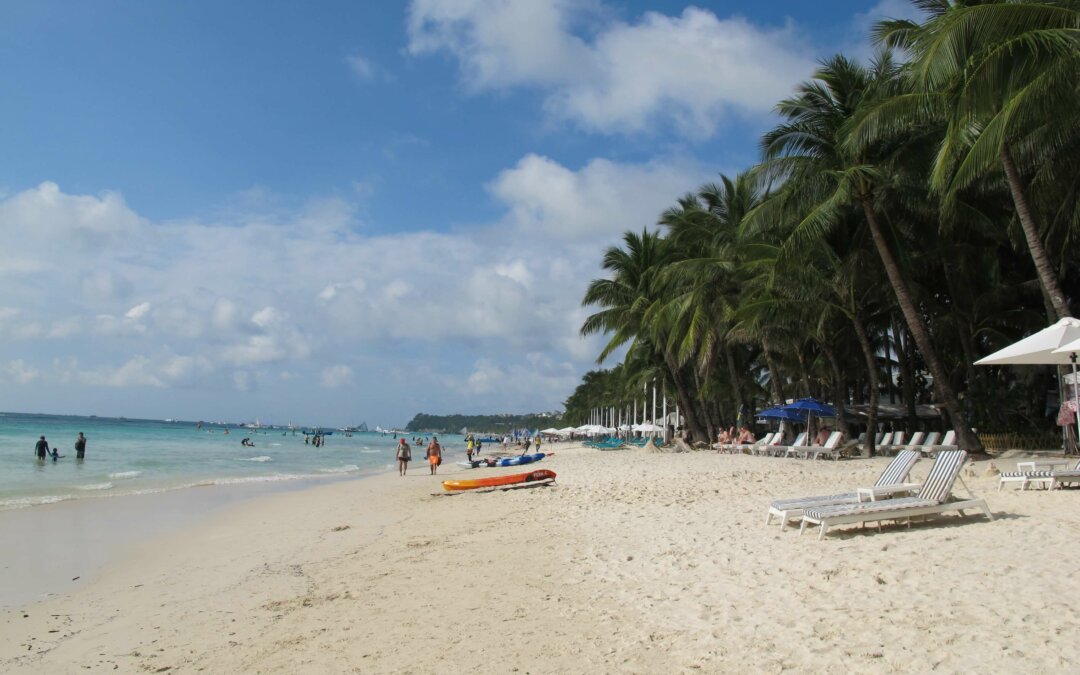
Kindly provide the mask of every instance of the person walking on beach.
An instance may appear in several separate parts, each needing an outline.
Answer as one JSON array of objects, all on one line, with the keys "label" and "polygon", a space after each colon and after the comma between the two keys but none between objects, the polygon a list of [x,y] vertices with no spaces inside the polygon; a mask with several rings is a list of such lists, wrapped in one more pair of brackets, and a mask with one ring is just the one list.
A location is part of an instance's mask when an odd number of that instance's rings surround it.
[{"label": "person walking on beach", "polygon": [[35,446],[36,457],[43,462],[49,454],[49,446],[44,435],[41,435]]},{"label": "person walking on beach", "polygon": [[405,476],[407,471],[408,464],[411,459],[411,447],[403,436],[399,441],[396,456],[398,462],[399,474],[401,476]]},{"label": "person walking on beach", "polygon": [[474,441],[471,435],[466,439],[467,451],[467,458],[471,463],[474,452]]},{"label": "person walking on beach", "polygon": [[431,442],[427,447],[427,458],[429,462],[431,476],[437,474],[437,468],[441,462],[441,457],[442,449],[436,437],[433,436]]},{"label": "person walking on beach", "polygon": [[79,432],[77,440],[75,441],[76,459],[84,459],[87,440],[85,437],[83,432]]}]

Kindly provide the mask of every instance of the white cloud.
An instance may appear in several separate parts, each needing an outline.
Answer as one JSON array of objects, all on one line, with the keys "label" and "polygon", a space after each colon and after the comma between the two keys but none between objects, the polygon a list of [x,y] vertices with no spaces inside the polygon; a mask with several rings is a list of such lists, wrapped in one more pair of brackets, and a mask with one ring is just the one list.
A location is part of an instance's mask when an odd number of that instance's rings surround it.
[{"label": "white cloud", "polygon": [[146,316],[152,306],[147,302],[143,302],[129,309],[125,314],[125,318],[129,320],[136,321]]},{"label": "white cloud", "polygon": [[351,385],[353,381],[353,369],[346,365],[338,364],[323,370],[321,376],[321,386],[330,389],[345,387]]},{"label": "white cloud", "polygon": [[37,380],[39,374],[38,370],[28,365],[21,359],[17,359],[9,362],[0,371],[3,381],[24,385],[29,384]]},{"label": "white cloud", "polygon": [[92,371],[86,371],[81,374],[81,379],[84,384],[98,386],[124,388],[131,387],[146,387],[161,388],[166,386],[164,381],[155,371],[155,365],[151,359],[140,355],[132,358],[117,368],[102,367]]},{"label": "white cloud", "polygon": [[604,159],[594,159],[577,172],[549,158],[531,154],[520,160],[516,166],[501,173],[489,186],[491,193],[506,205],[511,223],[520,229],[540,235],[579,239],[601,237],[608,241],[627,229],[639,230],[643,227],[654,225],[659,214],[683,194],[703,182],[707,176],[704,170],[688,162],[678,161],[641,164],[620,164]]},{"label": "white cloud", "polygon": [[[427,231],[382,235],[367,234],[353,214],[356,205],[317,199],[295,211],[260,211],[248,218],[233,211],[225,223],[190,221],[155,224],[130,211],[118,194],[90,197],[39,187],[0,200],[0,214],[22,213],[12,205],[35,202],[34,217],[0,220],[0,234],[8,259],[48,259],[57,272],[46,283],[17,276],[8,278],[0,318],[0,341],[33,341],[38,353],[24,357],[20,369],[0,368],[5,382],[34,377],[33,384],[71,382],[117,390],[136,388],[133,401],[151,400],[153,390],[188,389],[232,395],[277,387],[300,406],[319,406],[320,385],[343,387],[363,372],[365,381],[378,382],[381,406],[412,406],[418,391],[429,391],[435,405],[447,405],[441,393],[448,385],[460,395],[455,400],[474,409],[557,407],[596,354],[595,339],[581,340],[576,333],[585,312],[578,306],[587,281],[598,275],[602,252],[624,230],[654,223],[660,211],[707,176],[692,163],[674,160],[632,165],[597,159],[576,168],[531,154],[494,178],[488,189],[505,210],[502,219],[445,233]],[[89,222],[99,210],[116,214],[124,233],[106,245],[73,249],[62,244],[70,231],[40,224],[53,221],[46,204],[54,204],[58,221]],[[513,384],[510,392],[494,386],[498,370]],[[543,354],[548,361],[525,360],[522,354]],[[461,368],[483,358],[491,367]]]},{"label": "white cloud", "polygon": [[352,73],[359,79],[365,81],[371,81],[377,76],[378,70],[374,64],[369,60],[359,55],[349,55],[345,60],[347,65]]},{"label": "white cloud", "polygon": [[884,20],[909,20],[921,23],[925,18],[924,14],[908,0],[881,0],[865,12],[856,13],[852,20],[852,38],[849,44],[843,46],[841,51],[863,61],[870,59],[878,49],[871,41],[871,31],[875,23]]},{"label": "white cloud", "polygon": [[591,31],[581,30],[581,23],[594,28],[607,12],[601,3],[539,2],[528,0],[414,0],[409,10],[409,50],[414,55],[448,52],[460,62],[465,84],[475,91],[517,86],[536,86],[546,93],[545,107],[554,117],[572,120],[589,130],[604,133],[638,133],[650,130],[655,122],[664,122],[691,136],[711,136],[725,116],[767,113],[776,101],[790,94],[794,85],[809,76],[815,67],[812,53],[793,26],[762,27],[739,17],[720,18],[708,10],[690,7],[677,17],[648,11],[636,23],[608,22]]}]

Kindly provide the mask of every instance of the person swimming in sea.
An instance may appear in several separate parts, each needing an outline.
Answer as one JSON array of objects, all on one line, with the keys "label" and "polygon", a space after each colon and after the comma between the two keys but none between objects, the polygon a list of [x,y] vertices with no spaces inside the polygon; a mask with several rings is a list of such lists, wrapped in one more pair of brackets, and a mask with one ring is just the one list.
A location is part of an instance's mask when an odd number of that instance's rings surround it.
[{"label": "person swimming in sea", "polygon": [[250,438],[246,438],[242,439],[241,444],[246,447],[255,447],[255,445],[251,440]]},{"label": "person swimming in sea", "polygon": [[51,451],[51,459],[55,464],[58,460],[60,458],[66,457],[66,455],[59,455],[57,449],[53,448]]}]

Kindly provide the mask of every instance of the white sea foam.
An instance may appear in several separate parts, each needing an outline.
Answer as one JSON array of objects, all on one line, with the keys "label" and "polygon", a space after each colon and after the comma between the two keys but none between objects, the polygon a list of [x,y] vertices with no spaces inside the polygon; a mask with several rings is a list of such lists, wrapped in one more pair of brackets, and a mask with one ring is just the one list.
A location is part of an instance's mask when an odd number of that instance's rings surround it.
[{"label": "white sea foam", "polygon": [[320,469],[319,472],[322,473],[345,473],[352,472],[361,470],[357,465],[347,465],[339,467]]},{"label": "white sea foam", "polygon": [[198,483],[194,485],[233,485],[294,480],[304,477],[300,475],[288,474],[275,474],[268,476],[254,476],[211,479],[205,482]]},{"label": "white sea foam", "polygon": [[115,480],[120,479],[118,480],[134,478],[140,475],[142,475],[143,471],[125,471],[123,472],[111,473],[108,477]]},{"label": "white sea foam", "polygon": [[381,451],[378,450],[364,449],[358,451],[363,454],[377,454]]},{"label": "white sea foam", "polygon": [[85,491],[96,491],[112,489],[114,487],[113,483],[109,482],[105,482],[103,483],[91,484],[76,486],[77,489]]},{"label": "white sea foam", "polygon": [[272,457],[268,456],[256,456],[258,457],[244,458],[239,458],[239,461],[260,462],[268,462],[272,461]]},{"label": "white sea foam", "polygon": [[73,495],[50,495],[48,496],[12,498],[4,500],[0,500],[0,510],[5,510],[21,508],[40,505],[56,503],[72,499]]}]

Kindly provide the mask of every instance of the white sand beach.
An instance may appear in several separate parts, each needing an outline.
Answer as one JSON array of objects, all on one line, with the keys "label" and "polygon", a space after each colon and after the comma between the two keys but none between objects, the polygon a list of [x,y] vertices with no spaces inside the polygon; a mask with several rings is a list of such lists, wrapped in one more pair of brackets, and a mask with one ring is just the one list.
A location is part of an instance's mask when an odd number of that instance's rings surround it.
[{"label": "white sand beach", "polygon": [[[75,591],[5,613],[0,621],[0,672],[424,673],[505,672],[535,673],[860,672],[1065,672],[1073,670],[1072,647],[1080,620],[1080,587],[1072,581],[1078,544],[1080,492],[1001,491],[979,463],[965,481],[994,510],[996,520],[948,515],[915,526],[839,527],[824,540],[764,525],[766,506],[774,498],[826,493],[872,483],[888,459],[829,462],[719,455],[709,452],[666,454],[559,448],[541,465],[560,474],[554,487],[437,496],[440,479],[467,471],[447,464],[437,480],[417,465],[406,479],[388,475],[269,496],[228,508],[204,522],[148,540]],[[921,461],[912,475],[924,477],[931,462]],[[486,469],[466,472],[477,477],[509,470]]]}]

